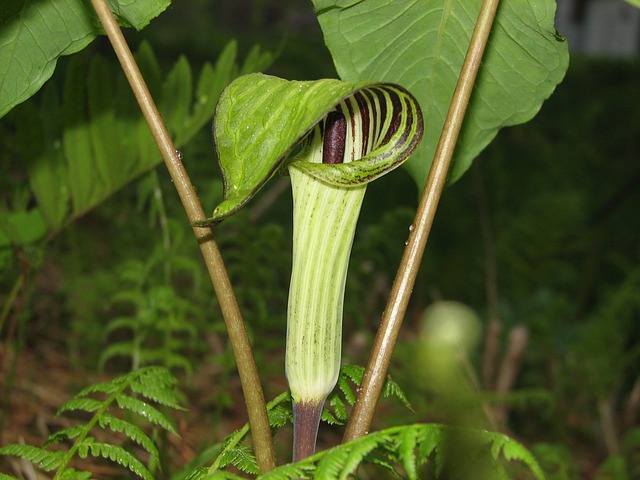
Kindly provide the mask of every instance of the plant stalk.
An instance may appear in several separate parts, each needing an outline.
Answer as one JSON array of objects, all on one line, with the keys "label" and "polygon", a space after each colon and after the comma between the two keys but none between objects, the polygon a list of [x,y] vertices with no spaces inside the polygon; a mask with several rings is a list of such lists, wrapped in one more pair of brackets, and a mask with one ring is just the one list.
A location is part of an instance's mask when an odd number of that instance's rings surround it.
[{"label": "plant stalk", "polygon": [[293,403],[293,416],[294,428],[293,451],[293,456],[292,460],[294,463],[313,455],[315,452],[317,438],[324,402],[324,398],[320,401],[302,401]]},{"label": "plant stalk", "polygon": [[[194,226],[193,231],[198,243],[216,293],[236,360],[250,423],[257,462],[263,473],[275,468],[275,455],[262,387],[243,319],[219,250],[210,229]],[[158,111],[130,50],[105,0],[92,0],[93,5],[106,31],[161,153],[187,215],[188,219],[191,223],[207,218],[199,200]]]},{"label": "plant stalk", "polygon": [[351,441],[368,433],[382,389],[397,339],[408,304],[445,182],[458,137],[495,16],[499,0],[484,0],[479,15],[466,55],[435,154],[433,162],[416,214],[406,247],[373,345],[371,354],[364,375],[362,385],[343,438],[344,442]]}]

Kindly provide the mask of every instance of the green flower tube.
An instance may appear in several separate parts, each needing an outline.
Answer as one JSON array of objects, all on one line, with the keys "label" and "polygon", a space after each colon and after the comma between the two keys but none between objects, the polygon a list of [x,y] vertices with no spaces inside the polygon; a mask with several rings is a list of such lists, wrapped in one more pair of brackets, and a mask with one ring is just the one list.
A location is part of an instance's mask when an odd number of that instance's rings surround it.
[{"label": "green flower tube", "polygon": [[[361,93],[356,93],[339,104],[313,132],[308,145],[289,166],[293,195],[293,262],[288,309],[286,352],[286,373],[294,405],[294,462],[314,453],[318,427],[324,401],[336,385],[341,363],[342,323],[344,295],[349,260],[359,213],[371,172],[371,168],[349,168],[359,163],[378,146],[376,157],[395,155],[386,149],[387,143],[396,137],[403,137],[405,132],[400,129],[402,118],[387,118],[375,117],[376,110],[366,100],[376,99],[383,102],[384,97],[369,97]],[[381,110],[393,112],[393,96]]]},{"label": "green flower tube", "polygon": [[348,264],[356,225],[366,186],[350,187],[339,187],[327,184],[305,172],[299,170],[292,164],[289,169],[293,193],[294,219],[293,246],[293,264],[289,296],[286,350],[286,373],[294,404],[295,428],[294,449],[294,461],[314,453],[306,449],[314,445],[323,402],[336,384],[340,367],[341,351],[343,300]]}]

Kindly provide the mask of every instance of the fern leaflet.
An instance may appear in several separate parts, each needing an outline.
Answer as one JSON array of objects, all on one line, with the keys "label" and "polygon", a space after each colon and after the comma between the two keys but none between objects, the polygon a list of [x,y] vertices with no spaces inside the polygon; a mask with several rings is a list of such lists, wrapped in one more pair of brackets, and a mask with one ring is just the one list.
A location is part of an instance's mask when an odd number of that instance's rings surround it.
[{"label": "fern leaflet", "polygon": [[0,448],[0,454],[5,455],[16,456],[36,464],[45,471],[51,471],[59,467],[63,461],[65,452],[57,451],[51,451],[35,446],[20,444],[11,444]]},{"label": "fern leaflet", "polygon": [[85,458],[90,455],[96,457],[101,457],[116,462],[146,480],[153,480],[153,476],[145,466],[129,452],[122,447],[100,442],[96,442],[92,437],[86,437],[83,441],[78,443],[77,451],[80,458]]},{"label": "fern leaflet", "polygon": [[[149,454],[149,465],[157,465],[159,460],[158,450],[151,438],[139,427],[127,421],[106,413],[115,403],[120,407],[144,418],[154,425],[158,425],[171,432],[177,433],[167,416],[147,401],[131,396],[127,391],[162,405],[179,408],[174,389],[176,381],[166,369],[155,367],[148,367],[84,389],[59,409],[58,415],[69,411],[80,410],[93,414],[89,422],[64,429],[51,435],[45,442],[43,447],[15,444],[0,448],[0,455],[16,456],[35,464],[45,471],[56,471],[54,480],[81,480],[91,478],[90,473],[77,471],[68,466],[73,457],[77,455],[82,458],[89,456],[105,458],[119,464],[145,480],[152,480],[153,476],[148,468],[132,454],[120,446],[96,441],[90,434],[95,429],[102,429],[121,434],[137,444]],[[69,440],[74,441],[68,450],[50,450],[48,447]]]},{"label": "fern leaflet", "polygon": [[[324,408],[322,415],[322,420],[330,424],[343,424],[348,417],[347,404],[353,406],[357,397],[352,384],[360,385],[364,372],[364,368],[359,366],[347,365],[341,368],[338,384],[339,388],[330,395],[327,402],[329,408]],[[247,473],[257,473],[259,470],[254,457],[246,454],[249,450],[242,445],[249,431],[249,425],[247,424],[231,434],[222,442],[222,448],[208,470],[210,476],[224,467],[231,465]],[[291,397],[288,391],[273,399],[267,406],[269,421],[272,428],[280,428],[292,421]],[[386,396],[397,396],[401,402],[410,408],[405,396],[398,385],[389,378],[385,383],[384,392]],[[292,469],[292,479],[300,476],[298,470]],[[212,478],[208,476],[203,478]]]},{"label": "fern leaflet", "polygon": [[316,454],[301,461],[296,464],[279,467],[257,478],[264,480],[283,480],[321,478],[334,478],[339,479],[354,478],[355,472],[360,464],[371,463],[382,465],[386,470],[401,471],[392,466],[398,462],[404,471],[402,478],[417,480],[419,476],[419,467],[428,461],[434,452],[436,467],[440,453],[436,447],[444,442],[446,436],[453,432],[457,435],[464,435],[475,440],[471,443],[479,448],[477,452],[465,452],[471,458],[482,453],[483,445],[490,444],[491,459],[495,465],[497,475],[504,477],[504,473],[500,473],[500,456],[507,460],[516,460],[525,464],[538,480],[543,480],[544,476],[533,456],[520,444],[506,436],[497,433],[452,427],[434,424],[419,424],[395,427],[373,433],[353,441]]},{"label": "fern leaflet", "polygon": [[143,417],[148,421],[155,425],[159,425],[166,430],[177,435],[177,432],[166,415],[165,415],[156,408],[146,402],[124,394],[118,394],[115,398],[116,404],[122,409],[126,409]]}]

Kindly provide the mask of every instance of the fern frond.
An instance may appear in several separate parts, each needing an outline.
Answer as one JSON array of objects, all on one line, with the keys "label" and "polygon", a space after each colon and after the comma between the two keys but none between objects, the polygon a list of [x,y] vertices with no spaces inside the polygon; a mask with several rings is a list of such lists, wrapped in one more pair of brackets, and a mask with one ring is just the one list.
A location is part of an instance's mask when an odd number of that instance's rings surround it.
[{"label": "fern frond", "polygon": [[[347,381],[348,380],[359,386],[361,385],[365,370],[364,367],[357,365],[344,365],[341,369],[339,387],[349,404],[352,405],[355,403],[356,396]],[[406,396],[399,385],[388,375],[383,388],[383,395],[388,398],[395,397],[399,399],[404,406],[413,412],[413,410]]]},{"label": "fern frond", "polygon": [[378,445],[378,439],[365,436],[362,441],[355,445],[350,449],[337,449],[334,455],[326,456],[318,462],[315,475],[319,478],[333,478],[343,480],[351,473],[355,471],[359,465],[363,462],[367,455],[375,449]]},{"label": "fern frond", "polygon": [[[133,306],[137,306],[144,305],[148,301],[141,290],[125,289],[127,290],[120,290],[111,296],[111,304],[129,304]],[[121,274],[119,276],[123,283],[137,283],[142,280],[142,281],[147,277],[143,277],[135,282],[133,281],[137,279],[138,272],[129,278],[125,275]]]},{"label": "fern frond", "polygon": [[108,381],[90,385],[81,390],[74,398],[85,397],[93,393],[103,393],[107,395],[111,395],[124,389],[131,383],[131,376],[134,374],[140,375],[138,371],[136,371],[116,377]]},{"label": "fern frond", "polygon": [[134,456],[122,447],[100,442],[96,442],[93,438],[88,437],[78,444],[77,450],[78,454],[81,458],[85,458],[90,455],[96,457],[101,457],[117,463],[146,480],[153,480],[153,476],[145,466]]},{"label": "fern frond", "polygon": [[349,405],[354,405],[356,400],[356,395],[348,381],[350,381],[357,385],[361,385],[364,373],[364,368],[356,365],[345,365],[341,367],[338,385],[339,389],[343,394]]},{"label": "fern frond", "polygon": [[[141,394],[145,397],[167,406],[178,406],[174,393],[174,388],[177,383],[177,381],[170,372],[163,367],[155,366],[151,366],[139,369],[120,376],[102,385],[116,385],[120,387],[124,384],[135,392]],[[91,387],[92,391],[104,391],[102,390],[97,390],[101,384]],[[109,389],[110,394],[117,390]]]},{"label": "fern frond", "polygon": [[92,398],[82,397],[76,396],[67,402],[57,411],[56,415],[59,415],[65,412],[70,411],[74,411],[78,410],[87,412],[92,413],[98,411],[103,405],[103,403],[99,401]]},{"label": "fern frond", "polygon": [[240,443],[245,439],[249,429],[248,423],[244,425],[241,429],[237,430],[225,438],[222,443],[220,451],[211,465],[208,470],[208,473],[211,474],[217,471],[224,466],[233,465],[233,463],[228,461],[227,452],[235,450]]},{"label": "fern frond", "polygon": [[275,429],[280,428],[288,423],[292,423],[292,413],[290,408],[287,408],[281,405],[277,405],[268,411],[268,415],[269,421],[270,426]]},{"label": "fern frond", "polygon": [[91,472],[82,471],[78,471],[72,468],[67,468],[63,473],[63,474],[59,476],[60,480],[92,480]]},{"label": "fern frond", "polygon": [[[338,389],[329,396],[327,401],[329,408],[322,409],[322,420],[330,424],[341,425],[348,419],[347,404],[353,406],[357,397],[351,384],[360,385],[364,372],[364,368],[353,365],[346,365],[341,368],[338,384]],[[241,445],[249,431],[249,425],[247,424],[240,429],[232,433],[223,440],[220,452],[209,468],[207,473],[212,474],[222,468],[232,465],[248,473],[253,473],[246,469],[239,463],[250,450]],[[267,407],[270,424],[272,428],[279,428],[292,421],[291,397],[289,392],[285,392],[268,403]],[[390,395],[398,397],[403,403],[410,408],[405,396],[398,385],[389,378],[385,383],[385,391]],[[383,459],[371,460],[392,471],[394,470],[390,463]],[[356,450],[353,457],[347,456],[345,461],[358,462],[358,450]],[[299,478],[300,471],[292,470],[291,476],[286,476],[276,478]]]},{"label": "fern frond", "polygon": [[119,407],[130,411],[143,417],[148,421],[155,425],[159,425],[164,429],[176,435],[178,435],[177,431],[168,418],[168,417],[150,404],[144,401],[132,397],[125,394],[118,394],[116,397],[116,402]]},{"label": "fern frond", "polygon": [[208,469],[203,467],[202,467],[194,469],[186,478],[185,476],[185,480],[203,480],[207,478],[208,478]]},{"label": "fern frond", "polygon": [[383,387],[383,396],[389,398],[396,398],[409,410],[414,413],[415,412],[404,392],[398,384],[388,375]]},{"label": "fern frond", "polygon": [[[64,480],[85,480],[91,477],[90,473],[77,471],[67,466],[74,455],[102,457],[118,463],[144,479],[152,479],[152,475],[142,462],[122,447],[105,443],[97,442],[89,435],[93,429],[98,427],[122,434],[148,452],[150,456],[149,464],[157,464],[159,457],[158,450],[149,436],[140,428],[128,422],[106,413],[114,402],[122,408],[142,416],[153,424],[175,433],[175,429],[167,417],[149,402],[134,398],[124,392],[128,389],[160,404],[179,407],[173,391],[176,381],[166,369],[150,367],[132,372],[102,383],[96,384],[84,389],[59,409],[58,415],[68,411],[80,410],[94,414],[88,422],[64,429],[51,435],[44,444],[43,448],[27,445],[10,445],[0,448],[0,455],[12,455],[30,461],[46,471],[57,470],[55,479]],[[67,440],[74,440],[68,451],[52,451],[45,448]],[[90,395],[102,396],[104,400],[99,400]]]},{"label": "fern frond", "polygon": [[[268,480],[297,480],[310,479],[314,478],[315,469],[313,465],[307,464],[302,465],[302,461],[294,464],[285,464],[257,478],[261,480],[265,479]],[[319,475],[317,478],[320,479]]]},{"label": "fern frond", "polygon": [[103,428],[108,428],[113,431],[122,433],[146,450],[150,455],[152,459],[151,461],[159,461],[159,453],[157,448],[149,436],[142,430],[138,427],[124,420],[112,416],[108,414],[103,414],[98,421],[99,425]]},{"label": "fern frond", "polygon": [[350,477],[362,463],[376,464],[392,472],[399,471],[394,467],[395,463],[404,470],[405,479],[419,479],[418,467],[433,457],[437,472],[442,462],[442,453],[438,447],[446,441],[446,436],[452,434],[466,436],[472,440],[470,444],[477,448],[477,452],[463,452],[470,458],[482,454],[485,445],[490,445],[491,459],[495,465],[497,478],[502,476],[499,459],[510,461],[516,460],[524,463],[538,480],[544,480],[544,476],[534,457],[521,445],[503,434],[432,424],[419,424],[395,427],[373,433],[353,441],[313,455],[295,464],[279,467],[259,477],[262,480],[282,480],[296,478],[320,478],[345,479]]},{"label": "fern frond", "polygon": [[29,461],[37,465],[42,469],[46,471],[51,471],[59,467],[64,460],[65,452],[61,451],[50,451],[36,446],[21,444],[11,444],[0,448],[0,455],[4,455],[15,456]]},{"label": "fern frond", "polygon": [[334,414],[332,414],[326,407],[323,411],[322,416],[322,420],[330,424],[334,424],[341,425],[345,422],[348,417],[347,408],[344,401],[337,395],[332,395],[328,400],[329,405]]},{"label": "fern frond", "polygon": [[[491,452],[494,459],[498,459],[501,455],[508,461],[520,461],[526,465],[538,479],[543,479],[544,475],[539,465],[531,453],[521,444],[504,435],[494,434],[491,444]],[[490,432],[485,432],[489,435],[490,435]]]},{"label": "fern frond", "polygon": [[260,471],[255,457],[248,446],[240,444],[234,448],[225,451],[221,457],[220,462],[220,468],[224,468],[229,465],[233,465],[238,469],[243,472],[256,475],[260,473]]},{"label": "fern frond", "polygon": [[165,368],[161,367],[148,367],[143,369],[138,370],[137,381],[131,383],[131,390],[147,398],[162,405],[181,410],[184,409],[178,404],[174,390],[178,380]]},{"label": "fern frond", "polygon": [[44,442],[43,447],[45,447],[68,440],[73,439],[79,436],[85,430],[85,426],[81,424],[73,427],[63,429],[56,432],[49,436],[49,438]]},{"label": "fern frond", "polygon": [[130,316],[119,316],[121,317],[116,317],[110,320],[106,326],[104,331],[106,336],[115,331],[122,329],[135,330],[138,323],[137,318]]},{"label": "fern frond", "polygon": [[245,478],[228,472],[223,471],[219,471],[204,477],[207,480],[245,480]]},{"label": "fern frond", "polygon": [[[139,351],[139,359],[142,364],[162,363],[166,368],[171,369],[177,368],[183,370],[187,375],[191,375],[193,371],[191,363],[187,357],[179,353],[168,351],[164,348],[151,349],[146,348]],[[180,346],[180,342],[176,341],[173,346],[178,347]],[[129,350],[125,356],[131,356],[131,350]]]},{"label": "fern frond", "polygon": [[[250,427],[246,423],[243,427],[230,434],[223,440],[222,445],[218,454],[207,471],[207,475],[212,475],[225,466],[232,465],[241,468],[233,461],[233,457],[230,452],[237,450],[246,437]],[[292,421],[291,402],[291,397],[289,392],[284,392],[271,401],[267,405],[267,411],[271,427],[278,427]],[[243,460],[238,456],[238,461]]]},{"label": "fern frond", "polygon": [[133,341],[127,340],[111,344],[103,350],[101,354],[98,362],[99,368],[103,369],[108,361],[114,357],[131,357],[136,348],[136,346]]},{"label": "fern frond", "polygon": [[[401,459],[401,463],[409,479],[413,480],[417,478],[416,446],[418,442],[416,437],[411,430],[401,432],[399,435],[397,444],[399,457]],[[425,455],[420,457],[425,461],[429,457],[429,453],[425,451]]]}]

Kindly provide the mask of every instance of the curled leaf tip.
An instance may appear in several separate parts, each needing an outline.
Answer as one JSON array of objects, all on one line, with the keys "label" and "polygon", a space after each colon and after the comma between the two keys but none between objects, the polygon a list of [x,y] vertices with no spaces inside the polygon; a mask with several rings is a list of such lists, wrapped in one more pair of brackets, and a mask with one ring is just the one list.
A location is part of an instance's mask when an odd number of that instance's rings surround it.
[{"label": "curled leaf tip", "polygon": [[[292,166],[322,181],[335,186],[350,187],[366,184],[396,168],[409,158],[422,139],[424,128],[423,118],[417,100],[406,90],[398,85],[380,83],[370,85],[359,89],[336,105],[337,112],[345,117],[349,126],[343,154],[350,156],[341,162],[325,161],[324,159],[333,155],[333,149],[323,152],[323,161],[319,164],[313,161],[293,161]],[[325,150],[327,146],[327,134],[333,137],[334,119],[331,113],[325,120]]]}]

